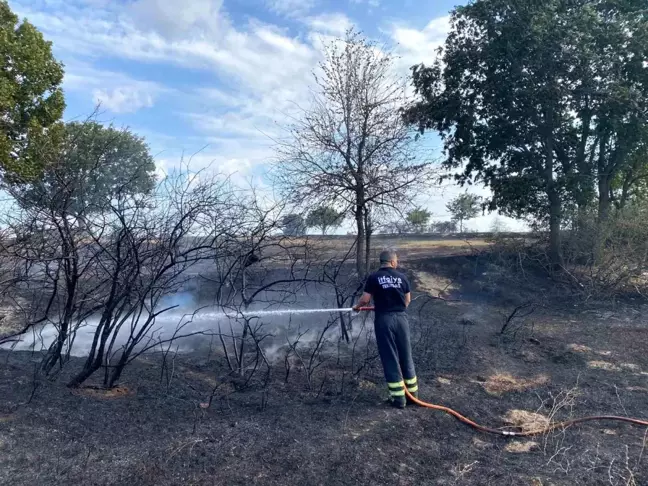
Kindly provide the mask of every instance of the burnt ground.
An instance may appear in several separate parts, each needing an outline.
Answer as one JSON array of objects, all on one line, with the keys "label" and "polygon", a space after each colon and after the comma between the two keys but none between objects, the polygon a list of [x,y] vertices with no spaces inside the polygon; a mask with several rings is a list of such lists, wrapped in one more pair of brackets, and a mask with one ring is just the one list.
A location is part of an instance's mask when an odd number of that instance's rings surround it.
[{"label": "burnt ground", "polygon": [[[72,391],[64,386],[65,378],[81,365],[74,358],[55,381],[33,376],[38,354],[0,352],[0,483],[16,485],[65,484],[103,485],[248,484],[338,484],[605,485],[648,484],[648,451],[644,451],[648,430],[619,423],[591,423],[527,440],[514,441],[478,433],[444,414],[414,407],[399,412],[386,407],[380,368],[374,358],[355,375],[346,364],[333,358],[316,371],[311,392],[297,368],[285,384],[283,363],[279,363],[265,386],[257,379],[244,388],[226,377],[217,355],[182,355],[169,364],[172,379],[162,378],[159,356],[140,358],[126,372],[119,388],[108,393],[91,389]],[[512,410],[533,411],[556,420],[595,414],[648,417],[648,370],[646,304],[640,301],[581,302],[541,275],[508,271],[486,254],[474,255],[449,254],[445,246],[441,257],[418,249],[402,262],[416,282],[417,297],[410,311],[422,399],[451,406],[484,425],[504,426],[504,416]],[[512,320],[504,337],[498,332],[514,308],[531,301],[535,312]],[[447,297],[448,301],[427,298],[426,292]],[[211,407],[200,407],[213,394]]]}]

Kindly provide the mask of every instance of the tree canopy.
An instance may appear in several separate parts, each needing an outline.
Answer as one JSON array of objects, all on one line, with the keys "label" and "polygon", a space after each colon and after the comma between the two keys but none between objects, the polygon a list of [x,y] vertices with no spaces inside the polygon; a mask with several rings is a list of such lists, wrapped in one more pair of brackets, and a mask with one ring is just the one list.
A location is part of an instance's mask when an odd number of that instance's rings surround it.
[{"label": "tree canopy", "polygon": [[299,214],[295,213],[291,214],[284,215],[281,221],[281,225],[282,231],[285,236],[303,236],[306,232],[307,227],[303,217]]},{"label": "tree canopy", "polygon": [[41,33],[27,21],[19,22],[18,18],[10,9],[6,1],[0,0],[0,168],[5,177],[18,179],[22,181],[36,178],[42,166],[42,158],[39,157],[40,151],[29,148],[34,144],[38,144],[48,129],[61,118],[65,107],[63,92],[61,88],[64,73],[62,64],[56,61],[53,56],[50,42],[45,41]]},{"label": "tree canopy", "polygon": [[31,183],[14,186],[14,191],[21,194],[20,200],[22,205],[36,206],[67,214],[86,215],[98,212],[107,207],[114,196],[119,193],[129,195],[149,193],[155,185],[155,163],[144,140],[127,130],[120,130],[111,126],[107,127],[93,121],[67,123],[56,139],[50,138],[50,145],[46,152],[50,158],[43,168],[41,177]]},{"label": "tree canopy", "polygon": [[460,232],[464,232],[464,222],[474,218],[478,215],[481,209],[481,197],[468,193],[464,193],[455,198],[447,204],[447,208],[452,216],[452,220],[458,223]]},{"label": "tree canopy", "polygon": [[425,232],[428,226],[431,217],[431,213],[429,211],[419,208],[410,211],[407,215],[407,220],[416,233],[421,233]]},{"label": "tree canopy", "polygon": [[340,226],[344,217],[344,213],[336,211],[333,207],[323,206],[310,211],[306,219],[306,226],[310,228],[319,228],[324,236],[330,228],[336,228]]},{"label": "tree canopy", "polygon": [[439,221],[432,223],[431,227],[432,233],[447,234],[453,233],[457,231],[457,226],[456,222],[451,220],[452,221]]},{"label": "tree canopy", "polygon": [[445,151],[445,167],[451,170],[462,169],[457,178],[460,183],[481,182],[493,191],[487,206],[516,217],[529,217],[549,223],[552,261],[560,261],[560,229],[565,208],[572,205],[584,208],[595,202],[601,220],[607,217],[613,196],[613,182],[631,161],[631,155],[641,148],[648,121],[648,70],[645,65],[648,54],[648,11],[645,0],[551,0],[540,2],[529,0],[480,0],[455,9],[451,16],[451,30],[439,59],[429,66],[420,65],[413,68],[413,83],[420,100],[406,112],[406,119],[423,131],[433,129],[442,135]]}]

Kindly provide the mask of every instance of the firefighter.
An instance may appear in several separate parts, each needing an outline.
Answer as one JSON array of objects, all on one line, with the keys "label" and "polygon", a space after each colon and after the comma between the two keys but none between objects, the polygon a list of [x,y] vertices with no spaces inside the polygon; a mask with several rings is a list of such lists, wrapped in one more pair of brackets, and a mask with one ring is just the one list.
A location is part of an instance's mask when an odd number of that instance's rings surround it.
[{"label": "firefighter", "polygon": [[405,386],[413,396],[418,397],[418,384],[411,349],[409,324],[407,319],[406,310],[411,301],[410,286],[408,279],[404,274],[396,270],[398,263],[397,254],[393,251],[383,251],[380,255],[380,269],[369,276],[366,282],[363,295],[355,307],[355,312],[367,305],[373,300],[375,308],[375,316],[374,327],[378,349],[389,391],[391,404],[397,408],[404,408],[407,402],[405,392]]}]

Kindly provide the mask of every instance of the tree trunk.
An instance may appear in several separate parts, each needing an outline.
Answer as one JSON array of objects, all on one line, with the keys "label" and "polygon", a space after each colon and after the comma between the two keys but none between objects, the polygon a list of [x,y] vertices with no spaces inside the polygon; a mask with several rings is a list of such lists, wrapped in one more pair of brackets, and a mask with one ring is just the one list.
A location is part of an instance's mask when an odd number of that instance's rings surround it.
[{"label": "tree trunk", "polygon": [[76,388],[81,385],[96,372],[101,368],[103,361],[105,346],[105,340],[104,339],[98,349],[94,354],[92,353],[88,356],[84,365],[83,369],[68,382],[67,386],[71,388]]},{"label": "tree trunk", "polygon": [[118,362],[115,366],[110,374],[105,376],[104,383],[104,387],[107,389],[111,389],[115,386],[128,363],[128,360],[134,348],[135,347],[130,347],[124,350]]},{"label": "tree trunk", "polygon": [[246,340],[248,335],[249,327],[249,322],[246,318],[244,322],[245,322],[243,332],[241,338],[240,346],[238,350],[237,363],[238,369],[237,371],[240,376],[243,376],[245,371],[244,363],[245,359],[245,354]]},{"label": "tree trunk", "polygon": [[66,385],[71,388],[79,387],[83,383],[102,367],[103,362],[106,351],[106,344],[113,330],[117,331],[111,325],[113,317],[113,308],[109,306],[105,311],[95,331],[93,341],[90,352],[85,362],[82,370]]},{"label": "tree trunk", "polygon": [[45,358],[42,365],[42,368],[46,375],[48,375],[61,358],[61,356],[65,340],[67,339],[67,333],[61,329],[58,334],[56,339],[50,346],[48,350]]},{"label": "tree trunk", "polygon": [[549,195],[550,205],[550,241],[549,250],[551,263],[555,270],[561,266],[561,237],[560,233],[561,227],[561,207],[559,198],[555,190],[551,190]]},{"label": "tree trunk", "polygon": [[608,219],[610,212],[611,203],[610,192],[610,181],[606,175],[600,175],[598,183],[599,194],[598,215],[598,220],[599,224],[604,224]]},{"label": "tree trunk", "polygon": [[561,256],[561,239],[560,235],[561,225],[561,206],[560,197],[555,187],[554,174],[554,144],[553,121],[553,109],[551,105],[548,105],[546,111],[545,157],[545,181],[546,191],[549,203],[549,252],[550,262],[553,270],[558,270],[561,266],[562,261]]},{"label": "tree trunk", "polygon": [[369,208],[365,208],[364,215],[365,221],[365,269],[367,273],[370,269],[371,247],[371,240],[373,229],[372,230],[371,217],[369,212]]},{"label": "tree trunk", "polygon": [[356,267],[359,279],[364,279],[366,275],[366,238],[364,220],[364,212],[362,206],[357,206],[355,217],[357,228],[356,258]]},{"label": "tree trunk", "polygon": [[608,218],[611,201],[610,196],[611,175],[607,155],[609,139],[609,134],[605,133],[601,138],[599,143],[598,174],[598,188],[599,192],[598,197],[598,221],[599,225],[606,222]]},{"label": "tree trunk", "polygon": [[101,368],[101,362],[97,363],[95,359],[92,363],[86,363],[83,369],[68,382],[67,386],[70,388],[77,388],[80,386],[98,370]]},{"label": "tree trunk", "polygon": [[619,210],[623,210],[626,206],[629,198],[631,185],[631,176],[632,172],[630,172],[625,175],[623,184],[622,189],[621,195],[618,202],[618,206],[617,206]]}]

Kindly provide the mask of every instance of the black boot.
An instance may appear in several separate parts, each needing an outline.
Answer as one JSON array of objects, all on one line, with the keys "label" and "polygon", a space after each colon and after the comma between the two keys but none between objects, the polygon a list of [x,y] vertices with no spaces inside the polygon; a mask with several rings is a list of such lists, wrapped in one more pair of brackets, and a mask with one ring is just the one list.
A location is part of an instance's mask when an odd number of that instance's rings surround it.
[{"label": "black boot", "polygon": [[406,401],[405,397],[392,397],[390,401],[391,406],[395,408],[402,409],[406,408]]}]

